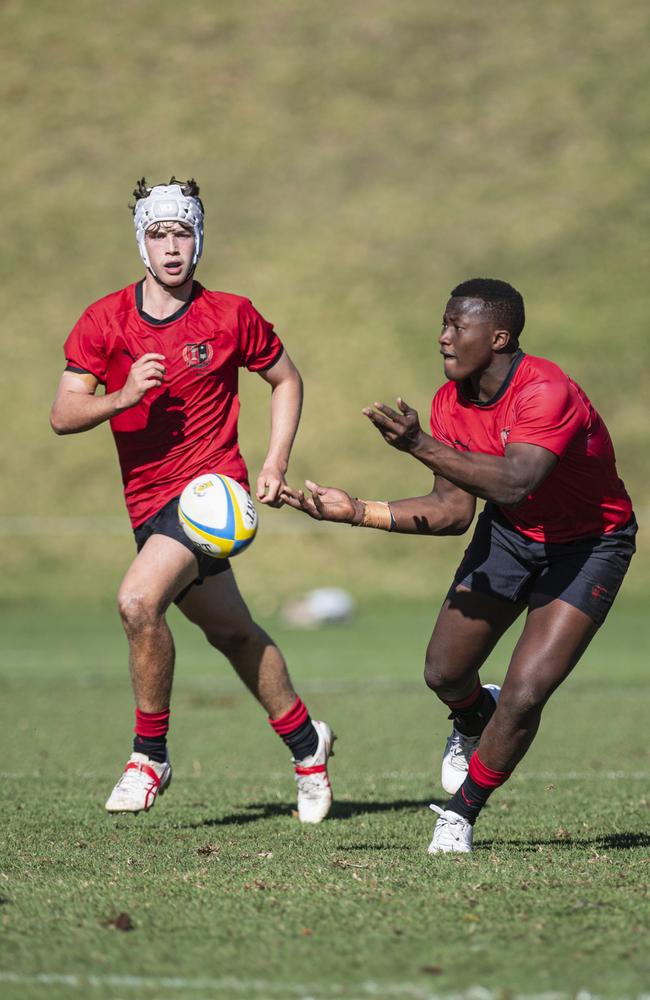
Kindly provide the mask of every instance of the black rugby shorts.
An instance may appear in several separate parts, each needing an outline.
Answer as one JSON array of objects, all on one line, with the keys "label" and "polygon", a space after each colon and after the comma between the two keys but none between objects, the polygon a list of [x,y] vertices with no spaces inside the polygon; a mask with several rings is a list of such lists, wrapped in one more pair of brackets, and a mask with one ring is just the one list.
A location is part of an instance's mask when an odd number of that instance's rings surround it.
[{"label": "black rugby shorts", "polygon": [[162,508],[148,519],[134,531],[138,553],[153,534],[160,534],[174,539],[193,552],[197,560],[198,566],[198,574],[196,579],[176,596],[173,603],[178,604],[186,595],[192,586],[201,585],[206,577],[214,576],[230,569],[230,561],[226,559],[220,559],[209,556],[196,548],[185,534],[180,524],[178,516],[179,496],[171,500]]},{"label": "black rugby shorts", "polygon": [[637,524],[634,515],[626,525],[607,534],[578,539],[567,543],[546,543],[533,541],[514,529],[494,505],[487,503],[477,522],[473,537],[458,568],[447,596],[451,598],[459,585],[514,602],[539,603],[558,598],[583,611],[599,626],[604,622],[622,582],[636,548],[635,543]]}]

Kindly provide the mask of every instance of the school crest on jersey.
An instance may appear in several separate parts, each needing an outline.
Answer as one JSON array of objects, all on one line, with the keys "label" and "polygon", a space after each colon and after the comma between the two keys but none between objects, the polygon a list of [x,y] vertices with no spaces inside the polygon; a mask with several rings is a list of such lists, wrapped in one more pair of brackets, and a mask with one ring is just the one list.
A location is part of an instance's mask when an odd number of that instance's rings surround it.
[{"label": "school crest on jersey", "polygon": [[188,367],[197,368],[204,368],[209,364],[213,356],[213,349],[210,343],[204,342],[199,344],[186,344],[183,349],[183,358]]}]

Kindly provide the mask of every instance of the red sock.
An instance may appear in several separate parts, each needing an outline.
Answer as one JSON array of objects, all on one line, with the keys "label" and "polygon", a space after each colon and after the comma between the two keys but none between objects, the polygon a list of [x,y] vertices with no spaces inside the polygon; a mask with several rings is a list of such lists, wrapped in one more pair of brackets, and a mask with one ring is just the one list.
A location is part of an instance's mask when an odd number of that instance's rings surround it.
[{"label": "red sock", "polygon": [[309,716],[308,710],[300,698],[297,696],[295,701],[289,710],[276,719],[269,718],[269,722],[273,729],[279,736],[284,737],[303,725],[307,720]]},{"label": "red sock", "polygon": [[297,697],[290,709],[276,720],[269,717],[269,722],[273,729],[282,739],[291,751],[295,760],[302,760],[312,755],[316,752],[318,745],[318,736],[308,711],[301,699]]},{"label": "red sock", "polygon": [[464,816],[473,825],[480,812],[492,792],[506,781],[512,772],[508,771],[496,771],[486,766],[480,759],[477,751],[470,758],[467,776],[462,785],[444,808]]},{"label": "red sock", "polygon": [[134,731],[138,736],[144,739],[158,739],[166,737],[169,727],[170,709],[168,708],[162,712],[154,713],[148,713],[136,708],[135,713],[136,720],[135,724]]},{"label": "red sock", "polygon": [[474,737],[479,736],[487,725],[496,708],[496,701],[488,689],[482,687],[481,682],[477,680],[476,686],[469,696],[463,699],[455,701],[443,701],[451,711],[449,718],[453,720],[455,728],[465,736]]},{"label": "red sock", "polygon": [[167,750],[167,734],[169,726],[170,709],[155,713],[146,713],[136,708],[136,721],[134,729],[135,735],[133,743],[133,751],[145,755],[160,764],[168,759]]},{"label": "red sock", "polygon": [[476,784],[491,791],[505,783],[513,771],[497,771],[490,768],[485,765],[480,758],[478,752],[475,752],[470,759],[468,770],[468,774]]},{"label": "red sock", "polygon": [[443,703],[449,707],[453,714],[460,710],[465,710],[472,707],[479,698],[481,696],[482,688],[480,680],[477,680],[476,686],[469,696],[461,700],[453,701],[442,699]]}]

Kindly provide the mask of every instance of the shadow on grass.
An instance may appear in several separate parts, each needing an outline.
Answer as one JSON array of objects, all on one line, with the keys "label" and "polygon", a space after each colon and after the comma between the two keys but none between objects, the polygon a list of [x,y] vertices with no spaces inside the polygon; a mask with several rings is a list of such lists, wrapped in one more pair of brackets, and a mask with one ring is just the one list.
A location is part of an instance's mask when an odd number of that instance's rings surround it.
[{"label": "shadow on grass", "polygon": [[593,837],[568,836],[547,838],[533,838],[525,840],[517,839],[502,839],[481,842],[482,847],[495,847],[503,846],[520,848],[525,851],[535,851],[540,847],[546,846],[572,849],[579,848],[589,848],[605,850],[626,850],[638,847],[650,847],[650,835],[642,833],[622,832]]},{"label": "shadow on grass", "polygon": [[[425,799],[399,799],[385,802],[337,801],[333,804],[329,820],[348,820],[361,815],[394,812],[419,812],[427,809],[431,798]],[[188,828],[216,827],[234,825],[240,825],[274,818],[291,816],[295,811],[295,805],[291,803],[252,803],[243,807],[242,811],[217,818],[198,821],[187,825]]]}]

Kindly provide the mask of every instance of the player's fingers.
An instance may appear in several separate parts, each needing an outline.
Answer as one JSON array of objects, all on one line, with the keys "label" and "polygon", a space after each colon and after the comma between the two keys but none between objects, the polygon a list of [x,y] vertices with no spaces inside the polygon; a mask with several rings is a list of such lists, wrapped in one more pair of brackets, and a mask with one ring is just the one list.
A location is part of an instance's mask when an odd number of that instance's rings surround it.
[{"label": "player's fingers", "polygon": [[368,409],[363,411],[375,426],[381,430],[388,430],[395,431],[396,429],[396,424],[382,413],[372,409]]},{"label": "player's fingers", "polygon": [[311,491],[312,495],[309,501],[313,509],[318,512],[321,519],[324,515],[324,507],[322,497],[327,492],[327,488],[321,487],[317,484],[308,482],[308,486]]},{"label": "player's fingers", "polygon": [[283,502],[291,506],[300,507],[300,495],[298,491],[285,484],[281,492],[281,497]]},{"label": "player's fingers", "polygon": [[387,405],[376,401],[374,405],[376,410],[383,414],[391,420],[396,420],[400,418],[400,414]]},{"label": "player's fingers", "polygon": [[283,495],[282,502],[287,505],[297,510],[301,510],[303,509],[301,504],[297,498],[285,493]]},{"label": "player's fingers", "polygon": [[267,503],[273,503],[277,500],[280,490],[281,484],[279,480],[267,480],[265,485],[266,491],[265,495]]},{"label": "player's fingers", "polygon": [[307,498],[303,491],[299,491],[299,495],[301,500],[301,508],[312,517],[316,519],[322,519],[322,516],[315,506],[314,502],[311,498]]},{"label": "player's fingers", "polygon": [[158,360],[160,361],[165,360],[166,356],[159,353],[149,352],[140,356],[134,363],[137,364],[142,364],[154,360]]},{"label": "player's fingers", "polygon": [[306,480],[305,484],[310,491],[314,494],[321,492],[321,494],[326,489],[315,482],[310,480]]},{"label": "player's fingers", "polygon": [[410,412],[413,412],[413,408],[401,397],[397,397],[397,403],[399,408],[404,415]]},{"label": "player's fingers", "polygon": [[136,378],[136,382],[140,379],[148,380],[146,379],[157,379],[160,383],[164,378],[165,372],[164,370],[150,369],[147,368],[142,370]]}]

